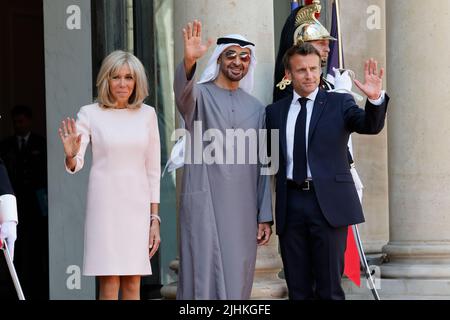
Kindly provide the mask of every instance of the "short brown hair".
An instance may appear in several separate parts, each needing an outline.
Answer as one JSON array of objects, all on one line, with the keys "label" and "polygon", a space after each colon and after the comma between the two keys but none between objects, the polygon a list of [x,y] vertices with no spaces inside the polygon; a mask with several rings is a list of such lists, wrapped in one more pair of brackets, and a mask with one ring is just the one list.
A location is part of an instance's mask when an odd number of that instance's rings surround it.
[{"label": "short brown hair", "polygon": [[313,45],[307,42],[301,44],[292,46],[291,48],[287,50],[283,57],[283,63],[284,67],[286,70],[290,70],[290,58],[295,55],[297,54],[302,56],[306,56],[311,54],[315,54],[319,57],[319,61],[322,61],[320,53]]},{"label": "short brown hair", "polygon": [[101,107],[108,108],[113,108],[117,105],[113,98],[109,86],[109,81],[113,75],[117,73],[122,66],[126,65],[130,68],[132,75],[135,80],[135,87],[132,94],[129,99],[127,108],[134,109],[139,108],[142,104],[144,100],[148,95],[148,83],[145,69],[139,59],[132,54],[128,52],[117,50],[108,55],[103,61],[98,75],[96,85],[97,85],[98,93],[97,101]]}]

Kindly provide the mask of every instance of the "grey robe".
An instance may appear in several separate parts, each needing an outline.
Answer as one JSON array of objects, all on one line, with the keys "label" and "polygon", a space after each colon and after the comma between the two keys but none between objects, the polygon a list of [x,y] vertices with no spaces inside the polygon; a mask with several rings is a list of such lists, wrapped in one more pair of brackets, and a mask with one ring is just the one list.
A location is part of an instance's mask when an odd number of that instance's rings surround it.
[{"label": "grey robe", "polygon": [[[257,248],[256,240],[258,223],[272,221],[272,207],[269,176],[260,175],[261,166],[257,164],[204,164],[194,164],[194,155],[191,164],[185,164],[182,183],[179,218],[180,230],[180,265],[178,279],[177,299],[249,299],[252,290]],[[194,121],[202,121],[202,133],[211,128],[218,129],[224,134],[226,129],[239,128],[246,130],[251,128],[256,129],[265,127],[265,108],[258,100],[241,89],[233,91],[221,89],[212,82],[204,84],[195,84],[193,74],[187,79],[183,62],[176,69],[174,88],[177,107],[185,120],[186,128],[190,133],[194,145]],[[194,153],[193,147],[186,149],[186,153]],[[202,147],[208,146],[211,142],[201,142]]]}]

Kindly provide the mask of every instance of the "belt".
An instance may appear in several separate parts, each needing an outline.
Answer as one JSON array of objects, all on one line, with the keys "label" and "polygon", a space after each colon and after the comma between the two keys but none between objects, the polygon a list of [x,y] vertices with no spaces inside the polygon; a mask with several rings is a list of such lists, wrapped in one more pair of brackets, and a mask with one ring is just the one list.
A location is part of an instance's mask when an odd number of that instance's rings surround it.
[{"label": "belt", "polygon": [[289,188],[298,190],[303,191],[309,191],[314,189],[314,185],[312,180],[306,180],[299,184],[293,180],[287,180],[287,185]]}]

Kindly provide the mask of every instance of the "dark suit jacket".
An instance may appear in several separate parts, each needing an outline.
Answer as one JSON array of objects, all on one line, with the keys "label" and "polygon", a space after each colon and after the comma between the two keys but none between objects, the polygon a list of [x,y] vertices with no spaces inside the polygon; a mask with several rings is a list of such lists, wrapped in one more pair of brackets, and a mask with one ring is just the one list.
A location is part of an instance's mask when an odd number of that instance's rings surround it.
[{"label": "dark suit jacket", "polygon": [[[308,141],[308,160],[318,201],[325,218],[334,227],[338,227],[365,222],[361,206],[350,171],[347,155],[347,146],[349,135],[353,132],[364,134],[378,134],[383,128],[389,98],[386,94],[384,105],[376,106],[367,101],[365,110],[358,107],[351,95],[347,94],[326,92],[320,89],[316,98],[311,118]],[[277,234],[281,234],[285,227],[287,194],[286,173],[287,146],[286,141],[286,125],[288,113],[292,99],[292,95],[266,107],[266,124],[268,130],[279,129],[279,169],[276,175],[276,218]],[[269,153],[271,142],[269,138]]]}]

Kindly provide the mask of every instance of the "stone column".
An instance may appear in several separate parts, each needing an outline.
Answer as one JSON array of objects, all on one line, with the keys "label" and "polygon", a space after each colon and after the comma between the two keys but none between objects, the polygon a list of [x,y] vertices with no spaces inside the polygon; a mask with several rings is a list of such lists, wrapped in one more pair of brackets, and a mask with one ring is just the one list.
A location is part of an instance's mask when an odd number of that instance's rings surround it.
[{"label": "stone column", "polygon": [[[63,168],[62,160],[64,156],[61,144],[56,133],[61,120],[68,116],[75,116],[81,106],[92,100],[92,75],[91,18],[91,4],[89,0],[84,0],[75,2],[69,0],[57,1],[45,0],[43,3],[44,21],[45,69],[48,169],[49,236],[49,278],[50,299],[62,300],[89,299],[95,299],[95,280],[91,277],[82,277],[83,249],[83,233],[85,212],[86,194],[89,170],[86,169],[71,178]],[[90,168],[91,160],[90,152],[86,152],[85,168]]]},{"label": "stone column", "polygon": [[[366,254],[380,253],[382,248],[388,241],[389,232],[388,205],[388,179],[387,156],[387,132],[386,128],[376,136],[352,134],[353,152],[356,167],[364,186],[363,205],[366,222],[359,227]],[[386,67],[386,60],[385,56],[386,48],[385,13],[385,0],[340,0],[341,25],[345,67],[354,71],[358,80],[364,80],[364,61],[371,57],[375,58],[381,66]],[[354,84],[353,91],[362,94]],[[365,100],[358,104],[364,108]]]},{"label": "stone column", "polygon": [[[223,1],[201,0],[186,0],[184,1],[176,1],[174,9],[174,23],[175,65],[182,61],[183,52],[182,28],[189,22],[197,19],[202,21],[204,39],[210,38],[215,39],[225,34],[240,33],[256,44],[256,53],[258,61],[255,76],[255,87],[253,93],[263,104],[271,103],[272,97],[273,69],[275,61],[273,11],[273,0],[251,0],[243,1],[227,0]],[[271,298],[282,297],[286,295],[284,280],[279,279],[277,275],[282,266],[281,259],[278,254],[278,246],[277,237],[274,235],[269,246],[258,249],[255,279],[252,298]],[[215,45],[213,45],[207,55],[199,61],[197,70],[203,70]],[[168,298],[174,298],[174,285],[163,288],[162,293]],[[178,264],[174,262],[172,266],[176,269]]]},{"label": "stone column", "polygon": [[390,261],[381,268],[382,279],[381,288],[387,296],[413,298],[450,299],[450,213],[450,197],[449,193],[450,177],[450,149],[448,141],[450,130],[450,61],[447,56],[450,51],[450,2],[446,0],[436,0],[432,2],[397,0],[386,1],[387,23],[387,42],[388,88],[391,98],[391,103],[388,110],[389,128],[388,132],[390,225],[390,243],[383,249]]}]

